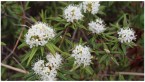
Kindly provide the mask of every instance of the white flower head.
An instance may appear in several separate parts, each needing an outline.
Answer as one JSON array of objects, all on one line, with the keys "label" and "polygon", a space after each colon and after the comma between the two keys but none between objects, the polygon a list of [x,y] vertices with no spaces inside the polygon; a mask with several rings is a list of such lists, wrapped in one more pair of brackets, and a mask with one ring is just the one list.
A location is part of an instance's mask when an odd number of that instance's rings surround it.
[{"label": "white flower head", "polygon": [[48,64],[52,67],[56,69],[58,69],[62,63],[62,58],[60,54],[56,53],[54,57],[50,52],[46,57],[46,59],[47,59],[49,63]]},{"label": "white flower head", "polygon": [[83,9],[85,14],[87,11],[93,14],[93,15],[98,13],[100,4],[99,5],[99,1],[87,1],[83,2]]},{"label": "white flower head", "polygon": [[96,21],[92,21],[88,24],[89,26],[89,30],[93,32],[91,33],[95,33],[98,34],[104,32],[106,30],[104,22],[101,18],[97,18],[99,19],[96,19]]},{"label": "white flower head", "polygon": [[31,26],[31,28],[30,28],[25,36],[26,40],[26,42],[30,47],[31,48],[36,46],[36,47],[40,45],[40,46],[44,46],[48,41],[48,40],[52,39],[55,35],[55,33],[53,29],[51,28],[53,27],[48,26],[46,23],[38,22],[36,24]]},{"label": "white flower head", "polygon": [[48,73],[50,74],[44,74],[40,76],[41,80],[46,81],[56,81],[56,79],[57,71],[54,69],[53,69]]},{"label": "white flower head", "polygon": [[79,45],[78,44],[72,52],[72,55],[71,56],[75,58],[75,65],[76,63],[79,67],[82,63],[84,66],[90,65],[91,61],[91,57],[90,48],[86,46]]},{"label": "white flower head", "polygon": [[81,20],[83,16],[81,12],[81,10],[78,6],[70,5],[68,6],[67,7],[64,11],[64,17],[67,21],[68,22],[74,22],[76,20]]},{"label": "white flower head", "polygon": [[130,42],[134,40],[136,40],[136,36],[134,31],[128,27],[126,28],[121,28],[120,31],[118,31],[119,36],[118,37],[119,41],[122,43]]},{"label": "white flower head", "polygon": [[50,64],[47,63],[45,64],[44,60],[41,60],[37,61],[34,65],[32,69],[34,70],[34,72],[40,76],[41,80],[46,80],[44,81],[48,80],[51,81],[52,80],[56,80],[56,78],[55,78],[57,74],[57,73],[56,69],[48,65]]},{"label": "white flower head", "polygon": [[45,64],[44,66],[44,60],[40,60],[38,61],[34,64],[34,65],[32,69],[33,69],[36,74],[40,74],[41,73],[43,68],[44,68]]}]

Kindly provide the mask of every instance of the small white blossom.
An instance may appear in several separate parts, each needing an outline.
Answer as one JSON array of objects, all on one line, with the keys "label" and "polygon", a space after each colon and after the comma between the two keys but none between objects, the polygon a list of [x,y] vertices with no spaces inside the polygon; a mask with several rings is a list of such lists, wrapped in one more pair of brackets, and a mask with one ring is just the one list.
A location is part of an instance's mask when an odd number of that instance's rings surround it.
[{"label": "small white blossom", "polygon": [[56,69],[58,69],[62,63],[62,58],[60,54],[56,53],[54,57],[50,52],[46,57],[46,59],[47,59],[49,63],[48,64],[52,67]]},{"label": "small white blossom", "polygon": [[43,69],[45,65],[44,64],[44,60],[40,60],[38,61],[34,64],[34,65],[32,69],[34,70],[36,74],[41,74]]},{"label": "small white blossom", "polygon": [[98,13],[100,4],[99,3],[98,1],[87,1],[83,2],[83,9],[85,14],[87,11],[93,14],[93,15]]},{"label": "small white blossom", "polygon": [[128,27],[126,28],[121,28],[119,32],[118,31],[119,37],[118,38],[121,43],[132,42],[130,41],[136,40],[135,33],[133,30]]},{"label": "small white blossom", "polygon": [[74,22],[76,20],[81,20],[83,16],[81,12],[81,10],[78,6],[70,5],[68,6],[67,7],[64,11],[64,17],[67,21],[68,22]]},{"label": "small white blossom", "polygon": [[62,63],[62,58],[60,54],[56,53],[54,57],[51,53],[46,56],[47,61],[45,63],[44,60],[40,60],[35,63],[32,69],[33,69],[35,73],[39,75],[41,80],[46,81],[53,81],[57,80],[56,75],[57,75],[57,71],[56,71],[60,66]]},{"label": "small white blossom", "polygon": [[90,65],[91,61],[91,55],[89,47],[84,46],[84,47],[81,45],[77,45],[73,51],[72,50],[72,55],[71,56],[75,58],[75,65],[76,63],[79,67],[82,63],[84,66]]},{"label": "small white blossom", "polygon": [[49,76],[48,74],[43,74],[40,78],[42,79],[40,80],[47,81],[55,81],[56,79],[57,71],[54,69],[53,69],[49,72]]},{"label": "small white blossom", "polygon": [[47,81],[48,80],[49,81],[56,80],[56,77],[57,73],[56,69],[48,65],[50,64],[47,63],[45,64],[44,60],[39,60],[39,61],[35,63],[32,69],[34,70],[34,72],[40,76],[41,80]]},{"label": "small white blossom", "polygon": [[95,20],[97,21],[92,21],[88,24],[89,26],[89,30],[93,32],[91,33],[95,33],[98,34],[104,32],[106,30],[104,22],[102,19],[98,18],[98,19]]},{"label": "small white blossom", "polygon": [[36,47],[40,45],[40,46],[44,46],[48,41],[48,40],[52,39],[55,35],[55,33],[53,29],[51,28],[53,27],[48,26],[46,23],[38,22],[34,25],[30,27],[32,28],[30,28],[25,36],[26,40],[26,42],[30,47],[31,48],[35,46],[36,46]]}]

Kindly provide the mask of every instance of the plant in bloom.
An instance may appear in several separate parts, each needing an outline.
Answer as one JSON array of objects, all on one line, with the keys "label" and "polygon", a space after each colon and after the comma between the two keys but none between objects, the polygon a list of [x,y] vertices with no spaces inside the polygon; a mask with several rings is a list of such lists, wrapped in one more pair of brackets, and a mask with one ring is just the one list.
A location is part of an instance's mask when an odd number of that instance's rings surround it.
[{"label": "plant in bloom", "polygon": [[50,80],[56,80],[56,78],[55,78],[57,74],[57,71],[56,71],[62,63],[62,58],[60,54],[56,53],[54,57],[51,53],[46,56],[47,61],[45,64],[44,60],[40,60],[35,63],[32,69],[36,72],[35,73],[39,75],[42,81],[43,80],[45,81]]},{"label": "plant in bloom", "polygon": [[91,61],[91,57],[90,48],[86,46],[79,45],[78,44],[72,52],[72,55],[71,56],[75,58],[75,65],[76,63],[79,67],[82,63],[84,66],[90,65]]},{"label": "plant in bloom", "polygon": [[136,40],[134,29],[133,31],[131,28],[127,27],[125,28],[121,28],[119,32],[118,30],[118,36],[119,34],[118,38],[121,43],[132,42],[130,41]]},{"label": "plant in bloom", "polygon": [[96,21],[90,21],[92,22],[88,23],[89,27],[89,30],[93,32],[91,33],[95,33],[98,34],[104,32],[106,30],[104,22],[101,18],[97,18],[99,19],[96,19]]},{"label": "plant in bloom", "polygon": [[37,23],[31,26],[31,28],[30,28],[25,36],[26,40],[26,42],[30,47],[31,48],[37,46],[35,47],[40,46],[44,46],[48,41],[48,40],[52,39],[55,35],[55,33],[53,29],[51,28],[53,27],[48,26],[46,23],[38,22]]},{"label": "plant in bloom", "polygon": [[64,17],[67,21],[68,22],[75,22],[73,21],[77,20],[75,21],[80,20],[84,17],[83,16],[81,12],[81,10],[78,6],[70,5],[69,6],[68,5],[64,11]]},{"label": "plant in bloom", "polygon": [[94,15],[95,14],[97,14],[99,10],[99,7],[100,5],[98,1],[86,1],[82,3],[83,5],[83,9],[85,14],[87,11]]}]

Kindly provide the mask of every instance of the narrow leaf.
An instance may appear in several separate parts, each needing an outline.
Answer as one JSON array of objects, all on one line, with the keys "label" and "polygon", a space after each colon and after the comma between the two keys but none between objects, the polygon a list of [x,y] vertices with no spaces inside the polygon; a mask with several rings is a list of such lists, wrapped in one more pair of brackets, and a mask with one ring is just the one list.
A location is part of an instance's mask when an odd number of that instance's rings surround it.
[{"label": "narrow leaf", "polygon": [[32,50],[27,63],[27,67],[30,63],[30,62],[34,56],[38,48],[34,48],[36,47],[32,48]]},{"label": "narrow leaf", "polygon": [[28,45],[24,42],[18,46],[18,49],[20,49]]}]

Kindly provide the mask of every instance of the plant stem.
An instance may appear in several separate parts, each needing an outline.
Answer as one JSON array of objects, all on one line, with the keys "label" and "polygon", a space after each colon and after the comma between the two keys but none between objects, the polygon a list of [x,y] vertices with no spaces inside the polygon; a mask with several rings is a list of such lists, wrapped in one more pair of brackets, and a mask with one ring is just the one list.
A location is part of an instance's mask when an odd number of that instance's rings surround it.
[{"label": "plant stem", "polygon": [[77,32],[77,27],[73,33],[72,40],[73,41]]},{"label": "plant stem", "polygon": [[1,66],[5,67],[12,70],[26,74],[30,73],[29,72],[21,69],[10,66],[5,64],[1,63]]},{"label": "plant stem", "polygon": [[144,76],[144,73],[140,73],[132,72],[116,72],[115,74],[127,75],[131,75],[140,76]]},{"label": "plant stem", "polygon": [[70,27],[67,27],[64,34],[60,43],[59,48],[60,48],[65,38],[65,36],[69,28]]},{"label": "plant stem", "polygon": [[[20,34],[18,38],[14,47],[12,51],[3,61],[3,62],[7,60],[14,52],[22,36],[24,30],[24,26],[23,26]],[[23,18],[22,22],[25,26],[25,15],[26,17],[25,13],[25,9],[23,8],[25,8],[23,4],[22,5],[22,1],[21,3],[23,11],[23,15],[24,19]]]}]

